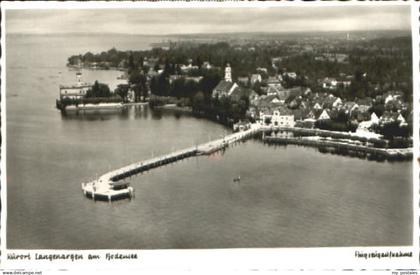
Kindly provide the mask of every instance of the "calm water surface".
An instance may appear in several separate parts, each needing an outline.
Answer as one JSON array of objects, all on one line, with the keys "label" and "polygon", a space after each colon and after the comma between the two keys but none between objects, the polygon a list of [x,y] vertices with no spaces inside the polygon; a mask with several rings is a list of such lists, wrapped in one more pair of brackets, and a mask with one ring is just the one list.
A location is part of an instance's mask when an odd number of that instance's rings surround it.
[{"label": "calm water surface", "polygon": [[[75,81],[74,72],[64,67],[68,56],[90,50],[94,52],[106,50],[114,46],[123,49],[142,49],[159,40],[125,37],[7,36],[7,82],[6,86],[7,118],[7,248],[32,249],[75,249],[120,248],[146,249],[165,248],[285,247],[337,246],[409,245],[412,241],[412,189],[411,162],[375,162],[328,154],[321,154],[314,148],[267,146],[256,140],[247,141],[216,155],[188,159],[130,179],[136,192],[136,199],[111,203],[94,202],[83,197],[80,184],[110,169],[219,137],[230,130],[211,122],[188,116],[153,112],[145,106],[133,106],[119,113],[63,117],[54,107],[59,84]],[[83,71],[84,81],[100,80],[114,86],[119,72],[107,71]],[[241,183],[233,183],[232,179],[239,175]]]}]

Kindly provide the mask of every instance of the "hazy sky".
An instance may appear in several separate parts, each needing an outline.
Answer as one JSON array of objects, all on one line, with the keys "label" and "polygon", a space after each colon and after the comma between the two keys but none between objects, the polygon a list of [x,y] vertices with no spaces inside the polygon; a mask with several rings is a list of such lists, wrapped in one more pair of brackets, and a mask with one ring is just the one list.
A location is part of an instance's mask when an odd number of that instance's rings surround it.
[{"label": "hazy sky", "polygon": [[410,6],[360,6],[320,7],[287,7],[253,8],[226,8],[150,9],[137,9],[68,10],[6,10],[6,33],[56,33],[85,32],[102,33],[106,32],[136,34],[162,34],[244,32],[268,32],[321,31],[379,30],[410,30]]}]

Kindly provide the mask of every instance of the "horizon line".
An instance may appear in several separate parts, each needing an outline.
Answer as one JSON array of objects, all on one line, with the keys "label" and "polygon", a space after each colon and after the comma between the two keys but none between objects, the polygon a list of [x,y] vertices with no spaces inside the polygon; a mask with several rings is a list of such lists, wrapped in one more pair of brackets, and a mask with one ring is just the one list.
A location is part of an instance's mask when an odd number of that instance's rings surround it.
[{"label": "horizon line", "polygon": [[30,32],[10,32],[8,33],[6,29],[6,35],[70,35],[116,35],[139,36],[178,36],[201,35],[218,35],[241,34],[274,34],[278,35],[283,34],[290,34],[321,33],[345,33],[368,32],[406,32],[411,34],[411,29],[407,29],[379,29],[371,30],[373,29],[363,30],[331,30],[333,31],[325,30],[307,30],[285,31],[279,31],[275,32],[271,31],[252,31],[248,32],[244,31],[222,32],[207,32],[185,33],[178,33],[156,34],[131,33],[115,32],[46,32],[42,33]]}]

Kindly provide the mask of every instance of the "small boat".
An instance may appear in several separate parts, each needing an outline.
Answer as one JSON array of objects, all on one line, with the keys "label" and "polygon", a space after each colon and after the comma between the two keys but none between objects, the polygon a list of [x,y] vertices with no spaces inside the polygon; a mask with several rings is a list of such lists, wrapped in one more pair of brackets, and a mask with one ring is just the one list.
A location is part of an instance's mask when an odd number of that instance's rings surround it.
[{"label": "small boat", "polygon": [[239,175],[238,177],[234,178],[233,181],[234,182],[240,182],[241,179]]}]

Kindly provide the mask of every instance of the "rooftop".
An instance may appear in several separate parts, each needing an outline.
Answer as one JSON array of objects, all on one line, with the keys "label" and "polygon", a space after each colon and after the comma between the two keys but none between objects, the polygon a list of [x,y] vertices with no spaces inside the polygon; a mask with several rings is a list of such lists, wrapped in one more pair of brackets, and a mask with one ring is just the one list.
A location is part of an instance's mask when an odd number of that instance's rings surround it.
[{"label": "rooftop", "polygon": [[223,91],[227,93],[232,87],[234,84],[234,82],[230,82],[223,80],[221,80],[218,85],[214,88],[214,90]]},{"label": "rooftop", "polygon": [[63,85],[59,85],[59,88],[62,89],[74,89],[87,88],[91,88],[92,86],[92,84],[88,83],[79,83],[77,84]]}]

